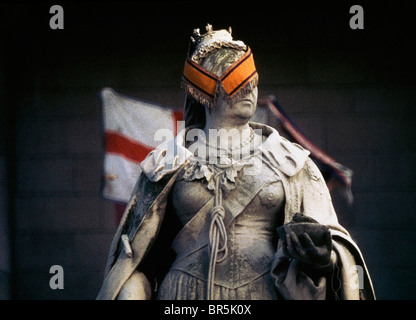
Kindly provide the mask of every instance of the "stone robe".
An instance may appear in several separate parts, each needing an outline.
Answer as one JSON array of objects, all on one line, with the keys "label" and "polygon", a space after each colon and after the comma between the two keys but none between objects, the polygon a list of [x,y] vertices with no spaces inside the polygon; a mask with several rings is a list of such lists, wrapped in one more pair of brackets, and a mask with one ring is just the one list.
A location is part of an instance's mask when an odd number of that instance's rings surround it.
[{"label": "stone robe", "polygon": [[[309,152],[298,145],[290,142],[280,136],[274,128],[256,123],[249,123],[253,129],[261,129],[266,139],[262,146],[263,156],[279,175],[283,184],[285,196],[284,213],[284,224],[290,222],[295,213],[301,213],[310,217],[330,228],[333,242],[333,251],[336,256],[336,278],[321,274],[315,270],[309,270],[293,259],[285,255],[279,242],[270,272],[280,299],[323,299],[336,298],[349,300],[358,299],[375,299],[372,283],[361,252],[348,233],[338,222],[328,189],[320,171],[308,156]],[[136,270],[143,272],[150,281],[157,279],[160,283],[176,257],[168,248],[182,227],[175,218],[169,202],[169,196],[178,175],[184,168],[192,154],[185,146],[186,129],[173,140],[162,144],[148,155],[141,165],[143,172],[137,182],[130,201],[122,218],[111,245],[106,267],[104,282],[96,299],[116,299],[125,284]],[[120,240],[122,234],[128,235],[133,253],[131,257],[124,250]],[[357,283],[357,270],[363,271],[361,286]],[[337,288],[336,292],[331,292],[330,288]]]}]

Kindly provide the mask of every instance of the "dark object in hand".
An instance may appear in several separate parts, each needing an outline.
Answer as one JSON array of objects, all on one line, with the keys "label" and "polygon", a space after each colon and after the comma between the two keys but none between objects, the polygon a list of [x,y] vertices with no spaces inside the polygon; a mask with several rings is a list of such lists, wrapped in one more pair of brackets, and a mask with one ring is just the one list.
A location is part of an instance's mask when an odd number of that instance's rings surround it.
[{"label": "dark object in hand", "polygon": [[330,264],[332,247],[332,243],[331,234],[328,226],[320,224],[315,220],[299,213],[296,213],[291,222],[276,229],[283,244],[283,249],[286,255],[296,259],[301,262],[316,267],[323,267]]}]

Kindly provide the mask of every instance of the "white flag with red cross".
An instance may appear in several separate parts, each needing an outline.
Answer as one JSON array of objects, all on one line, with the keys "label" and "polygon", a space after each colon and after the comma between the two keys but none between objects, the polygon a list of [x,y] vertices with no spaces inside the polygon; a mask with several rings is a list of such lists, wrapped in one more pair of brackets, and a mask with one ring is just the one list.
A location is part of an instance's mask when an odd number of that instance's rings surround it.
[{"label": "white flag with red cross", "polygon": [[130,197],[135,184],[141,172],[140,164],[151,150],[155,149],[160,142],[155,140],[155,133],[160,129],[169,130],[176,135],[177,131],[177,122],[182,120],[182,110],[171,108],[142,100],[131,98],[118,93],[109,88],[104,88],[101,92],[101,96],[103,108],[103,122],[105,137],[104,174],[104,180],[102,194],[104,198],[126,204]]}]

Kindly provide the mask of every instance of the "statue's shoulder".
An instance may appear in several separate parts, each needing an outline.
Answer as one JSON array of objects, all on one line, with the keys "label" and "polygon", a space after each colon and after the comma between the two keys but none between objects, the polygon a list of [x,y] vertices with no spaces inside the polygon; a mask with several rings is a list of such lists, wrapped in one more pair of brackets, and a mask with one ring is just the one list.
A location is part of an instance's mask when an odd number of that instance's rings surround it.
[{"label": "statue's shoulder", "polygon": [[298,144],[290,141],[280,135],[276,129],[267,125],[256,123],[249,123],[253,129],[261,130],[264,137],[264,141],[262,145],[262,151],[264,159],[267,161],[286,175],[290,177],[302,170],[307,162],[310,152]]}]

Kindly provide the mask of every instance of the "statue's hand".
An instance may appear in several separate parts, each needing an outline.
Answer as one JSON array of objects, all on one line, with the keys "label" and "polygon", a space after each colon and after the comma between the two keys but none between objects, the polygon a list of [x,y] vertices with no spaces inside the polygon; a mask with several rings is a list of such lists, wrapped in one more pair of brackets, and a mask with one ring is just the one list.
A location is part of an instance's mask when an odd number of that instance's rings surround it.
[{"label": "statue's hand", "polygon": [[293,221],[279,228],[278,232],[283,242],[283,249],[285,254],[301,262],[318,268],[327,266],[331,263],[332,243],[331,234],[328,227],[319,223],[312,219],[307,217],[301,218],[298,216],[293,219]]}]

